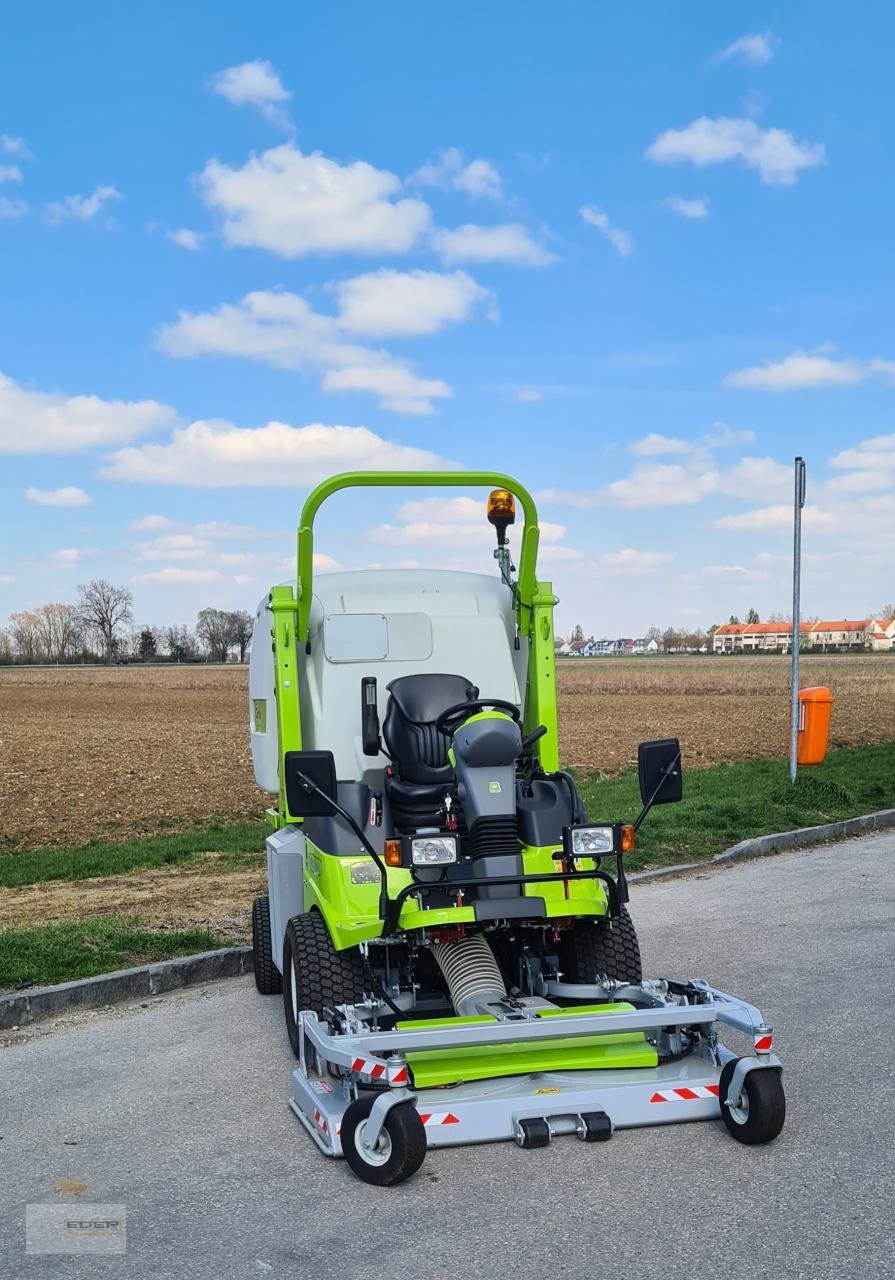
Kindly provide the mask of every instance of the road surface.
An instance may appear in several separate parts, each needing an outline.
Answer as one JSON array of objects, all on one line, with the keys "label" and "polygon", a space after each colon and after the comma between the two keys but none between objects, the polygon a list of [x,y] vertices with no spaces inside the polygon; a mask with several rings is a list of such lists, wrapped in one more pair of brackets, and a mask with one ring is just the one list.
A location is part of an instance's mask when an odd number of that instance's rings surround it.
[{"label": "road surface", "polygon": [[[286,1106],[291,1066],[278,999],[258,997],[251,979],[235,979],[107,1013],[88,1014],[0,1049],[0,1278],[122,1276],[136,1280],[256,1278],[434,1280],[474,1277],[521,1280],[712,1276],[734,1272],[751,1278],[872,1279],[895,1275],[893,1020],[895,834],[887,834],[636,887],[632,904],[648,975],[700,976],[757,1004],[773,1024],[786,1072],[788,1120],[780,1140],[765,1148],[745,1148],[731,1140],[720,1122],[619,1131],[610,1143],[588,1146],[566,1137],[545,1150],[522,1152],[510,1144],[432,1151],[416,1179],[398,1188],[378,1190],[356,1181],[345,1165],[320,1156]],[[127,1215],[127,1251],[123,1257],[25,1257],[24,1214],[26,1202],[71,1203],[124,1203]],[[62,1178],[86,1185],[78,1198],[52,1191]]]}]

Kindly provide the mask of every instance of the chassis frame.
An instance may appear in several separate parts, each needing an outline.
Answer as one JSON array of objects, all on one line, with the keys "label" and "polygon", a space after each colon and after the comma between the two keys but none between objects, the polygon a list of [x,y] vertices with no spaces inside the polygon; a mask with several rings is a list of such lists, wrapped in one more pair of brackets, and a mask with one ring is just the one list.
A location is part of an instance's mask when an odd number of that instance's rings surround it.
[{"label": "chassis frame", "polygon": [[[773,1050],[773,1032],[757,1008],[702,981],[678,982],[659,980],[632,986],[547,984],[558,988],[546,994],[605,999],[635,999],[649,1007],[614,1013],[569,1013],[560,1018],[538,1019],[536,1008],[523,1006],[484,1024],[381,1031],[368,1025],[371,1009],[346,1004],[333,1011],[344,1029],[334,1030],[309,1010],[299,1013],[300,1054],[289,1105],[321,1151],[332,1158],[342,1156],[340,1133],[343,1114],[363,1086],[379,1085],[365,1132],[365,1141],[374,1146],[390,1109],[408,1101],[415,1105],[424,1124],[428,1147],[508,1140],[524,1145],[524,1120],[546,1120],[550,1136],[575,1133],[584,1139],[589,1131],[584,1115],[597,1112],[608,1118],[605,1137],[616,1128],[716,1118],[740,1096],[746,1074],[754,1070],[783,1070]],[[515,1043],[639,1031],[656,1033],[672,1051],[673,1061],[652,1067],[553,1070],[414,1090],[408,1052]],[[718,1023],[752,1038],[752,1053],[739,1057],[719,1040]],[[732,1060],[736,1061],[725,1098],[719,1098],[721,1069]],[[693,1042],[688,1052],[680,1052],[685,1031]]]}]

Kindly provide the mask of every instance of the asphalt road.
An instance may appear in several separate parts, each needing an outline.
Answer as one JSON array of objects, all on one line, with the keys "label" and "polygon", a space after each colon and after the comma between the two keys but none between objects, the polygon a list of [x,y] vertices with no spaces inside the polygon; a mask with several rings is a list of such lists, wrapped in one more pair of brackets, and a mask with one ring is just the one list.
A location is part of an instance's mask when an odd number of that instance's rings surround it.
[{"label": "asphalt road", "polygon": [[[149,1280],[262,1277],[418,1280],[464,1277],[672,1278],[741,1273],[753,1280],[891,1277],[895,1272],[895,1089],[892,1072],[895,833],[635,888],[632,905],[648,974],[705,978],[756,1003],[775,1026],[775,1045],[784,1061],[789,1118],[777,1143],[750,1149],[733,1142],[720,1122],[619,1131],[610,1143],[590,1147],[566,1137],[545,1150],[522,1152],[510,1144],[432,1151],[417,1178],[397,1188],[378,1190],[357,1182],[344,1164],[320,1156],[286,1107],[291,1066],[277,999],[258,997],[251,979],[236,979],[107,1014],[95,1014],[0,1051],[0,1277],[130,1277]],[[125,1203],[128,1249],[124,1257],[25,1257],[24,1204],[66,1200],[52,1190],[59,1178],[87,1184],[74,1205]]]}]

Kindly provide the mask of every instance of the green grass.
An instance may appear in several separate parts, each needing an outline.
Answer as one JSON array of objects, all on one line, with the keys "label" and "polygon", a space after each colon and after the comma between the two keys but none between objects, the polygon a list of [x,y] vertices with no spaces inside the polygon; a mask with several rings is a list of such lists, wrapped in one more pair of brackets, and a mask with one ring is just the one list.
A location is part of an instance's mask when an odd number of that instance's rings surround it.
[{"label": "green grass", "polygon": [[0,991],[22,987],[35,983],[42,985],[89,977],[97,974],[227,946],[231,941],[200,928],[172,932],[143,928],[135,918],[98,917],[84,921],[55,923],[18,930],[0,930]]},{"label": "green grass", "polygon": [[[821,766],[800,770],[795,787],[790,784],[787,763],[775,760],[746,762],[697,770],[684,773],[684,797],[681,803],[653,808],[637,834],[637,850],[625,859],[629,869],[695,860],[710,856],[745,838],[835,821],[895,806],[895,743],[833,750]],[[591,820],[634,820],[641,806],[636,774],[632,772],[610,780],[580,773],[577,779]]]},{"label": "green grass", "polygon": [[260,823],[219,824],[206,829],[181,833],[136,838],[114,843],[93,842],[69,848],[50,847],[21,853],[0,854],[0,887],[13,888],[48,881],[62,881],[115,875],[157,867],[189,864],[208,852],[220,852],[223,856],[214,864],[221,869],[246,865],[248,855],[262,856],[266,826]]}]

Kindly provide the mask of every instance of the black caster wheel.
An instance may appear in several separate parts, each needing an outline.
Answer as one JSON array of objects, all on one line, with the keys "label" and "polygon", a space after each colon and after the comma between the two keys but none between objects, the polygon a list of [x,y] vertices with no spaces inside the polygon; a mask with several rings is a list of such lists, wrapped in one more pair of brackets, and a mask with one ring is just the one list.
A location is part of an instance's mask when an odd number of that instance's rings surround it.
[{"label": "black caster wheel", "polygon": [[427,1149],[425,1127],[413,1103],[409,1101],[400,1103],[389,1110],[375,1147],[365,1145],[364,1137],[367,1121],[378,1094],[368,1093],[360,1096],[347,1107],[342,1119],[340,1138],[344,1157],[354,1173],[362,1180],[373,1185],[386,1186],[395,1185],[411,1177],[422,1165]]},{"label": "black caster wheel", "polygon": [[609,1140],[613,1131],[611,1121],[607,1114],[601,1111],[582,1113],[577,1117],[576,1135],[584,1142],[599,1142]]},{"label": "black caster wheel", "polygon": [[515,1138],[516,1144],[523,1149],[534,1149],[548,1146],[551,1140],[551,1132],[546,1119],[536,1117],[519,1120],[516,1127]]},{"label": "black caster wheel", "polygon": [[738,1098],[728,1099],[728,1091],[738,1059],[732,1059],[723,1068],[720,1079],[719,1096],[721,1115],[730,1134],[739,1142],[748,1145],[758,1145],[773,1141],[781,1132],[785,1119],[785,1096],[779,1072],[771,1067],[756,1068],[747,1072]]}]

